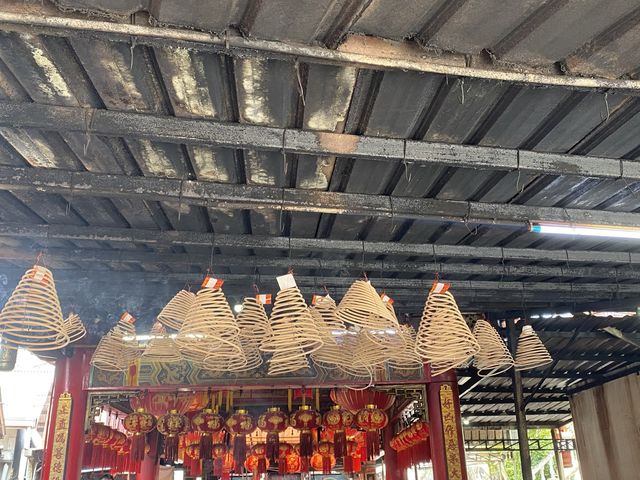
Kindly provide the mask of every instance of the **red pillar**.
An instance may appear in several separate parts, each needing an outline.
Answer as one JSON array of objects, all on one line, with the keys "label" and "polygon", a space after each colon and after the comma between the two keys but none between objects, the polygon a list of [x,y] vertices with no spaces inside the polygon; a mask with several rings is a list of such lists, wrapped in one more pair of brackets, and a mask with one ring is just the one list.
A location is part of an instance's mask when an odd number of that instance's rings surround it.
[{"label": "red pillar", "polygon": [[157,430],[154,430],[148,434],[148,440],[149,450],[141,464],[139,480],[156,480],[159,475],[159,457],[158,453],[159,437]]},{"label": "red pillar", "polygon": [[427,396],[427,403],[430,431],[431,456],[434,475],[434,480],[467,480],[467,475],[460,409],[458,385],[455,370],[450,370],[438,376],[432,376],[429,365],[425,365],[425,372]]},{"label": "red pillar", "polygon": [[406,472],[399,468],[397,461],[397,452],[390,447],[390,442],[393,437],[393,427],[390,421],[383,431],[384,453],[385,476],[385,480],[406,480]]},{"label": "red pillar", "polygon": [[49,480],[52,455],[52,450],[57,408],[60,395],[66,392],[70,393],[72,398],[72,406],[70,419],[64,480],[76,480],[80,479],[80,474],[84,443],[84,424],[87,405],[87,392],[88,378],[90,366],[91,350],[83,348],[74,348],[70,357],[64,356],[56,360],[54,382],[46,432],[42,473],[41,480]]}]

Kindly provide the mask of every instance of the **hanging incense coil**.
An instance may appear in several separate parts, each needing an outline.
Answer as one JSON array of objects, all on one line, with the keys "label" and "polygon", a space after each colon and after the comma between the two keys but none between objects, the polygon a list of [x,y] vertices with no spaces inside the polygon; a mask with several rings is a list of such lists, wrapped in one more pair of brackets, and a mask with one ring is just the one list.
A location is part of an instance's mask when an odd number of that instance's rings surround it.
[{"label": "hanging incense coil", "polygon": [[247,297],[243,299],[241,312],[237,316],[237,321],[240,332],[239,333],[241,340],[245,339],[253,343],[258,344],[269,334],[269,321],[268,316],[262,303],[258,302],[254,297]]},{"label": "hanging incense coil", "polygon": [[142,354],[142,358],[148,361],[154,362],[173,363],[181,361],[182,357],[173,339],[168,335],[165,327],[157,321],[152,328],[149,341],[145,349]]},{"label": "hanging incense coil", "polygon": [[323,346],[311,354],[312,360],[318,365],[327,369],[335,369],[338,365],[344,361],[344,354],[338,342],[338,338],[347,334],[347,329],[343,322],[337,316],[337,307],[335,301],[329,295],[319,298],[316,304],[309,309],[310,313],[323,340]]},{"label": "hanging incense coil", "polygon": [[370,356],[367,353],[367,348],[371,348],[366,338],[362,332],[357,332],[352,330],[348,330],[347,334],[339,338],[338,342],[340,346],[337,368],[350,376],[368,379],[370,383],[373,379],[373,374],[376,362],[372,365]]},{"label": "hanging incense coil", "polygon": [[479,319],[474,326],[473,333],[480,347],[474,358],[474,365],[478,370],[478,375],[484,377],[496,375],[505,372],[514,366],[514,360],[504,342],[494,327],[490,323],[483,319]]},{"label": "hanging incense coil", "polygon": [[118,372],[125,371],[136,361],[140,354],[136,338],[136,333],[134,325],[129,319],[128,313],[123,315],[118,322],[100,341],[94,352],[90,363],[94,367],[101,370]]},{"label": "hanging incense coil", "polygon": [[214,362],[219,355],[243,355],[238,340],[239,329],[236,320],[222,291],[218,289],[203,288],[196,295],[195,301],[191,306],[175,340],[178,347],[183,357],[201,366],[207,361]]},{"label": "hanging incense coil", "polygon": [[337,309],[337,314],[340,319],[346,322],[368,329],[379,329],[394,328],[397,324],[397,320],[392,312],[391,313],[369,281],[361,280],[356,280],[350,287],[341,301]]},{"label": "hanging incense coil", "polygon": [[69,343],[73,343],[81,339],[86,336],[86,329],[84,325],[79,316],[74,313],[70,313],[66,320],[64,322],[65,330],[69,337]]},{"label": "hanging incense coil", "polygon": [[415,351],[423,360],[431,363],[432,374],[437,375],[463,364],[479,350],[479,346],[463,317],[452,294],[447,290],[440,293],[432,289],[428,296],[423,312],[416,339]]},{"label": "hanging incense coil", "polygon": [[269,361],[269,374],[272,375],[292,372],[308,366],[308,355],[318,350],[323,345],[323,341],[304,300],[301,293],[297,287],[283,288],[277,294],[270,319],[270,335],[260,346],[261,351],[274,354]]},{"label": "hanging incense coil", "polygon": [[196,295],[189,291],[181,290],[170,300],[157,317],[158,321],[167,327],[179,331],[186,317],[189,310],[196,299]]},{"label": "hanging incense coil", "polygon": [[60,349],[69,344],[70,340],[62,313],[52,273],[49,269],[39,265],[35,265],[24,274],[0,313],[0,333],[6,346],[14,348],[25,347],[34,351],[44,351]]},{"label": "hanging incense coil", "polygon": [[552,362],[553,360],[547,349],[533,329],[530,325],[525,325],[522,330],[517,343],[515,366],[516,370],[527,370],[532,369],[546,365]]},{"label": "hanging incense coil", "polygon": [[245,339],[241,338],[240,343],[246,360],[246,364],[244,366],[232,371],[248,371],[253,370],[259,367],[263,363],[263,359],[257,344],[252,342],[247,342]]},{"label": "hanging incense coil", "polygon": [[416,335],[415,329],[410,325],[402,324],[397,330],[397,334],[396,347],[388,361],[389,366],[397,370],[413,370],[423,368],[423,361],[415,351]]}]

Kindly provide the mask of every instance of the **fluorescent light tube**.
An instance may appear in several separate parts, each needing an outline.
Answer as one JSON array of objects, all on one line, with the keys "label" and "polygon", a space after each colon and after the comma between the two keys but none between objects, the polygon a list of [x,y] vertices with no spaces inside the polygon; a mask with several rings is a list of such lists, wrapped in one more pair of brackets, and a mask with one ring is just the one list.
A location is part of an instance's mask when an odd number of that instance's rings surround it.
[{"label": "fluorescent light tube", "polygon": [[613,226],[580,224],[572,224],[550,223],[532,222],[529,227],[529,231],[536,233],[542,233],[585,236],[592,236],[614,238],[621,238],[640,239],[640,228],[636,227]]}]

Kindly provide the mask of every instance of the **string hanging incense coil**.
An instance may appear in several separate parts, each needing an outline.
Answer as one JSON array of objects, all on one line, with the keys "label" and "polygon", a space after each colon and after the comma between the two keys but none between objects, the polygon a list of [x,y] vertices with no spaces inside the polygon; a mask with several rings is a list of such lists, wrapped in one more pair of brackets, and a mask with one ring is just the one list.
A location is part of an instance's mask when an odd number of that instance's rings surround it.
[{"label": "string hanging incense coil", "polygon": [[337,307],[335,302],[329,295],[319,298],[316,304],[312,307],[309,310],[318,330],[320,333],[324,342],[321,348],[311,354],[312,360],[318,365],[327,369],[335,369],[338,365],[344,361],[344,355],[338,342],[338,338],[347,334],[347,330],[345,324],[338,317],[336,311]]},{"label": "string hanging incense coil", "polygon": [[83,323],[77,314],[71,312],[64,323],[65,330],[69,337],[69,343],[73,343],[83,338],[86,334],[86,329]]},{"label": "string hanging incense coil", "polygon": [[177,335],[175,341],[183,357],[201,366],[214,370],[228,368],[224,364],[228,356],[235,358],[239,356],[244,357],[239,341],[239,327],[223,292],[219,289],[203,288],[196,295],[195,301],[191,306]]},{"label": "string hanging incense coil", "polygon": [[250,297],[243,298],[242,311],[237,315],[237,321],[240,331],[240,338],[248,340],[257,344],[269,333],[269,320],[263,304],[259,302],[254,298]]},{"label": "string hanging incense coil", "polygon": [[524,370],[533,369],[551,363],[553,360],[548,351],[533,329],[530,325],[525,325],[523,328],[518,340],[516,352],[515,365],[516,370]]},{"label": "string hanging incense coil", "polygon": [[142,354],[142,358],[148,361],[167,363],[173,363],[181,361],[182,357],[179,352],[173,339],[169,337],[165,328],[161,323],[157,322],[153,325],[151,332],[151,337],[145,349]]},{"label": "string hanging incense coil", "polygon": [[438,375],[452,368],[460,366],[464,363],[480,349],[476,340],[461,314],[453,296],[448,290],[448,284],[435,283],[428,296],[423,312],[416,339],[415,351],[423,360],[431,363],[432,375]]},{"label": "string hanging incense coil", "polygon": [[44,351],[60,349],[69,344],[70,338],[63,317],[52,273],[49,269],[39,265],[35,265],[24,274],[0,313],[0,333],[6,346],[16,348],[20,346],[25,347],[33,351]]},{"label": "string hanging incense coil", "polygon": [[158,321],[167,327],[179,331],[183,323],[190,308],[195,301],[196,295],[189,291],[181,290],[170,300],[157,317]]},{"label": "string hanging incense coil", "polygon": [[494,327],[490,323],[483,319],[479,319],[474,326],[473,333],[480,347],[474,358],[474,365],[478,370],[478,375],[482,377],[496,375],[506,371],[514,366],[514,361],[504,342]]},{"label": "string hanging incense coil", "polygon": [[295,286],[281,289],[277,294],[270,319],[270,330],[271,334],[260,346],[261,351],[273,354],[269,362],[268,374],[273,375],[287,373],[308,367],[308,355],[316,351],[323,345],[323,341],[299,289]]},{"label": "string hanging incense coil", "polygon": [[117,324],[101,339],[93,354],[91,361],[91,365],[101,370],[118,372],[127,370],[136,360],[140,355],[136,339],[136,332],[133,323],[136,319],[126,312],[120,318]]},{"label": "string hanging incense coil", "polygon": [[356,280],[350,287],[341,301],[337,309],[337,314],[340,319],[346,322],[368,329],[381,329],[392,328],[397,325],[397,320],[392,312],[390,312],[370,282],[363,280]]}]

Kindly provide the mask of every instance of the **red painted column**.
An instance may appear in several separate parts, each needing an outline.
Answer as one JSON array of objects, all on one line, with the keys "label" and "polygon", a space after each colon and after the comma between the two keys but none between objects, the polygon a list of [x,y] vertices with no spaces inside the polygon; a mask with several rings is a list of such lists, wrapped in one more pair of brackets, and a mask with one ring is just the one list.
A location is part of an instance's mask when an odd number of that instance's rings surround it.
[{"label": "red painted column", "polygon": [[393,437],[393,427],[390,421],[383,431],[384,456],[385,474],[385,480],[406,480],[406,473],[404,470],[400,469],[397,463],[397,452],[390,447],[390,442]]},{"label": "red painted column", "polygon": [[430,365],[425,365],[425,373],[427,396],[427,403],[430,431],[431,456],[434,475],[434,480],[468,480],[467,473],[463,440],[458,385],[455,370],[450,370],[438,376],[431,376]]},{"label": "red painted column", "polygon": [[148,434],[148,440],[149,450],[141,464],[139,480],[156,480],[159,475],[159,457],[158,453],[159,437],[157,430],[154,430]]},{"label": "red painted column", "polygon": [[64,356],[56,360],[53,390],[48,418],[47,432],[46,432],[42,473],[41,480],[49,480],[52,456],[53,436],[56,420],[56,412],[60,395],[66,392],[71,393],[72,403],[64,480],[76,480],[80,479],[80,474],[84,443],[84,423],[87,405],[87,387],[90,368],[89,364],[92,350],[84,348],[74,348],[70,357]]}]

